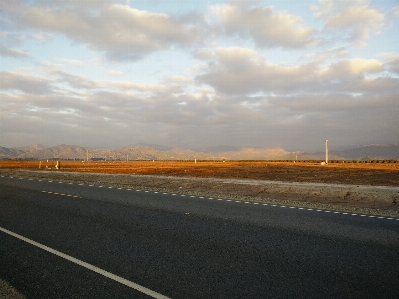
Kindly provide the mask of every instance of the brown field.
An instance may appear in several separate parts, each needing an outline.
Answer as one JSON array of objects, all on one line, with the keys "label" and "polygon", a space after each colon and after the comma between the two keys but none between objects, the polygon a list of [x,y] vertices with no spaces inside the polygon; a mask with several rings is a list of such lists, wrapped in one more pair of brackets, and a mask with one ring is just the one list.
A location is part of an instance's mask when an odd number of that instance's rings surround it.
[{"label": "brown field", "polygon": [[[395,161],[387,161],[376,163],[360,163],[336,162],[323,166],[319,163],[299,162],[280,162],[258,161],[254,162],[246,161],[205,161],[196,162],[192,161],[133,161],[129,162],[117,161],[60,161],[61,170],[75,172],[108,173],[134,174],[194,177],[223,178],[263,180],[301,182],[332,183],[363,185],[376,185],[399,186],[399,163]],[[0,162],[0,168],[12,168],[55,171],[56,161],[29,161],[5,160]]]}]

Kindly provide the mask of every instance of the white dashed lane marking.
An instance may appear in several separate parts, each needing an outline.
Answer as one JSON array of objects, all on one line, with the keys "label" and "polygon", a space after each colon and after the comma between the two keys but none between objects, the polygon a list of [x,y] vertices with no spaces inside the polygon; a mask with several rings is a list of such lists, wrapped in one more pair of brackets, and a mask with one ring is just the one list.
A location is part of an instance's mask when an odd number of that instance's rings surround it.
[{"label": "white dashed lane marking", "polygon": [[53,195],[64,196],[76,198],[81,198],[81,196],[69,194],[62,193],[49,191],[45,190],[43,190],[40,192]]}]

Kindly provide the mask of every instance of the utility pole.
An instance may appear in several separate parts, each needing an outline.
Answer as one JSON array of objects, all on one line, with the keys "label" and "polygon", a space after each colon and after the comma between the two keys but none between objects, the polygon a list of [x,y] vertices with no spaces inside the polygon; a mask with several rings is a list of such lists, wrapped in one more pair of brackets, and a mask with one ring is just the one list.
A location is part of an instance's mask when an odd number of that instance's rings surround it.
[{"label": "utility pole", "polygon": [[326,158],[325,163],[327,166],[328,162],[328,140],[325,140],[326,154]]},{"label": "utility pole", "polygon": [[88,159],[89,155],[88,148],[86,151],[86,161],[88,161],[89,157]]}]

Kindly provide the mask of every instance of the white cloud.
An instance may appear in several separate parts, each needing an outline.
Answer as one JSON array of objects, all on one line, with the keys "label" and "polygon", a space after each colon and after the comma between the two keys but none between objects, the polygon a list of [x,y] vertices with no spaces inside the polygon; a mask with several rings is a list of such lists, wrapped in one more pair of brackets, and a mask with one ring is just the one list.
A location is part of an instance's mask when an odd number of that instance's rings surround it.
[{"label": "white cloud", "polygon": [[154,94],[165,94],[172,95],[175,93],[179,93],[183,91],[179,86],[175,85],[159,84],[139,83],[124,81],[113,81],[111,82],[104,82],[103,84],[111,87],[115,87],[121,92],[128,92],[126,91],[134,92],[138,92]]},{"label": "white cloud", "polygon": [[393,7],[389,12],[389,15],[393,17],[399,17],[399,6],[395,6],[397,7]]},{"label": "white cloud", "polygon": [[195,49],[192,53],[194,56],[200,59],[208,59],[215,58],[214,51],[208,48],[198,48],[200,49]]},{"label": "white cloud", "polygon": [[47,61],[44,61],[40,63],[42,65],[46,67],[53,68],[58,68],[64,66],[61,64],[55,63]]},{"label": "white cloud", "polygon": [[32,37],[37,40],[45,41],[55,38],[52,35],[45,32],[37,32],[39,33],[32,34]]},{"label": "white cloud", "polygon": [[399,75],[399,53],[381,53],[380,56],[382,56],[384,58],[385,62],[385,67],[390,71]]},{"label": "white cloud", "polygon": [[244,39],[251,38],[260,47],[301,48],[317,42],[313,36],[314,30],[309,26],[305,26],[301,18],[283,11],[279,12],[274,11],[272,7],[242,7],[226,4],[222,5],[215,5],[210,7],[210,11],[216,21],[216,27],[227,35],[232,36],[238,36]]},{"label": "white cloud", "polygon": [[71,74],[58,70],[50,70],[49,73],[50,75],[58,77],[58,83],[67,83],[72,87],[78,89],[93,89],[97,88],[97,83],[94,81],[84,76]]},{"label": "white cloud", "polygon": [[341,59],[347,56],[348,56],[348,49],[344,46],[339,46],[329,49],[324,49],[317,51],[317,52],[304,55],[303,58],[307,59],[312,61],[323,62],[330,59]]},{"label": "white cloud", "polygon": [[346,111],[370,111],[373,109],[379,109],[383,106],[383,109],[395,108],[396,104],[395,97],[393,94],[380,95],[382,94],[368,95],[355,95],[348,93],[340,93],[338,92],[334,94],[319,95],[305,94],[296,96],[294,101],[291,97],[279,96],[275,97],[270,100],[274,105],[282,106],[294,111],[301,111],[306,114],[314,112],[331,113]]},{"label": "white cloud", "polygon": [[15,73],[15,72],[2,71],[0,74],[0,89],[5,90],[9,90],[11,91],[16,90],[31,94],[47,94],[51,92],[53,88],[52,85],[53,81],[50,80],[43,77],[31,75]]},{"label": "white cloud", "polygon": [[231,95],[252,95],[260,92],[267,95],[279,93],[286,94],[294,94],[300,92],[330,92],[334,93],[341,88],[347,88],[347,82],[365,82],[367,74],[377,74],[384,71],[384,64],[376,59],[364,59],[360,58],[342,59],[336,60],[328,65],[325,64],[325,60],[319,59],[302,64],[274,64],[267,61],[266,57],[263,56],[250,49],[233,47],[231,48],[219,48],[213,51],[214,59],[209,62],[207,67],[195,78],[200,82],[211,86],[220,92]]},{"label": "white cloud", "polygon": [[17,58],[25,58],[29,56],[30,56],[28,52],[18,49],[8,48],[2,44],[0,42],[0,55],[5,56],[7,56]]},{"label": "white cloud", "polygon": [[[127,5],[115,4],[105,2],[95,9],[84,5],[68,5],[72,2],[57,2],[50,6],[30,6],[19,3],[8,4],[4,8],[8,14],[12,14],[15,22],[19,22],[15,26],[25,26],[56,33],[61,33],[73,40],[87,45],[106,54],[108,58],[115,60],[138,60],[152,52],[158,50],[167,49],[173,45],[179,45],[183,46],[195,42],[200,42],[203,36],[200,29],[188,23],[182,23],[167,14],[135,9]],[[64,5],[61,10],[56,5]]]},{"label": "white cloud", "polygon": [[355,0],[351,1],[341,0],[319,0],[319,5],[315,5],[311,6],[317,18],[321,18],[325,20],[325,29],[337,31],[341,37],[343,32],[348,32],[347,40],[356,42],[358,46],[365,46],[371,32],[372,33],[380,33],[384,25],[384,14],[382,13],[376,8],[369,5],[369,1],[365,0]]},{"label": "white cloud", "polygon": [[216,48],[215,53],[215,57],[216,57],[224,63],[229,64],[229,63],[236,64],[237,62],[241,63],[241,62],[250,60],[251,59],[257,54],[255,50],[247,48],[238,47],[234,47],[224,48],[218,47],[220,48]]},{"label": "white cloud", "polygon": [[[27,39],[27,35],[25,34],[16,33],[7,31],[0,31],[0,36],[4,41],[7,45],[12,46],[18,46],[22,45],[25,40]],[[1,17],[0,20],[1,22]]]},{"label": "white cloud", "polygon": [[293,65],[273,64],[267,61],[266,58],[250,49],[235,47],[229,48],[219,48],[214,51],[215,59],[209,63],[207,69],[201,74],[197,76],[197,80],[202,83],[205,83],[226,94],[247,94],[256,93],[260,91],[267,92],[272,92],[280,91],[291,92],[311,81],[315,71],[315,67],[312,63],[300,65]]},{"label": "white cloud", "polygon": [[326,75],[330,77],[334,77],[338,78],[343,76],[352,75],[356,75],[364,73],[372,73],[379,72],[383,70],[382,66],[383,64],[379,61],[375,59],[370,59],[355,58],[351,59],[340,60],[331,64],[331,65],[322,72],[322,76]]}]

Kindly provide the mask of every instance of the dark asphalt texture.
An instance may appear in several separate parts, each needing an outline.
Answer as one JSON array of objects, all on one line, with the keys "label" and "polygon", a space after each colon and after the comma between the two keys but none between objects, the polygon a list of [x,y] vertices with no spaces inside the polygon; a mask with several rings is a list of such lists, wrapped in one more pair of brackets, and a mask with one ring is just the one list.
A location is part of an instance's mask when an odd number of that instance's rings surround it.
[{"label": "dark asphalt texture", "polygon": [[[0,227],[18,234],[172,298],[399,298],[399,221],[395,219],[381,218],[268,205],[169,194],[94,186],[22,179],[0,177]],[[28,298],[151,298],[144,294],[43,250],[0,231],[0,277]],[[67,193],[80,198],[66,197]]]}]

